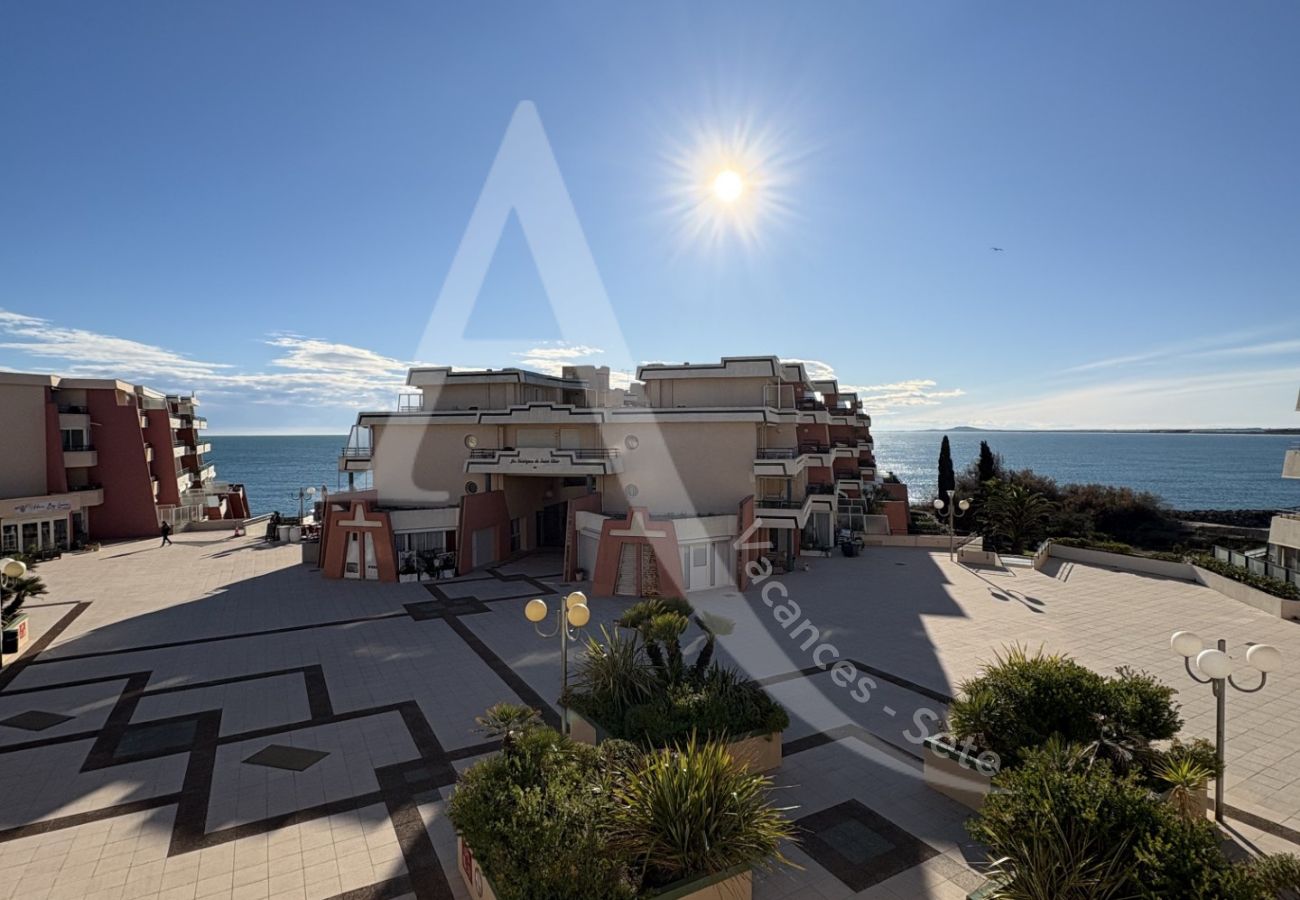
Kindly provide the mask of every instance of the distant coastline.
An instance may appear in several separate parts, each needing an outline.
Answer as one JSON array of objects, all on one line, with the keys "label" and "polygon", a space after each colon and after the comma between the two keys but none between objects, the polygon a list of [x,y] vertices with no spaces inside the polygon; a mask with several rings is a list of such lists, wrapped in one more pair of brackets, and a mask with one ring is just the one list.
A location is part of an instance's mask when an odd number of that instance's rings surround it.
[{"label": "distant coastline", "polygon": [[1300,427],[1276,428],[1166,428],[1132,429],[1070,428],[1047,428],[1039,429],[1017,428],[1000,428],[965,426],[956,426],[951,428],[899,429],[880,428],[874,429],[880,433],[1064,433],[1089,434],[1211,434],[1234,435],[1300,435]]}]

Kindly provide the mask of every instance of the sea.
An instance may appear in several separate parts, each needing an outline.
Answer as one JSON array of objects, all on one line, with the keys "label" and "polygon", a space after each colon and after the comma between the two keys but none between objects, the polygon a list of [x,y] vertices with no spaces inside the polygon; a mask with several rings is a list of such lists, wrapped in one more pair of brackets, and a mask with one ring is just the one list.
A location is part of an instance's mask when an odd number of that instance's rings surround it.
[{"label": "sea", "polygon": [[[1300,481],[1281,479],[1284,452],[1300,440],[1294,435],[1192,433],[977,432],[956,431],[949,433],[955,467],[960,470],[977,457],[980,441],[986,440],[1011,468],[1029,468],[1063,483],[1101,483],[1152,492],[1176,509],[1267,509],[1300,507]],[[299,489],[309,486],[336,490],[346,486],[346,477],[337,472],[337,456],[346,439],[343,435],[309,436],[211,436],[211,458],[216,464],[218,479],[245,484],[253,514],[278,511],[296,514]],[[935,494],[937,479],[937,460],[942,432],[875,432],[877,463],[882,470],[891,470],[910,486],[911,498],[924,501]]]}]

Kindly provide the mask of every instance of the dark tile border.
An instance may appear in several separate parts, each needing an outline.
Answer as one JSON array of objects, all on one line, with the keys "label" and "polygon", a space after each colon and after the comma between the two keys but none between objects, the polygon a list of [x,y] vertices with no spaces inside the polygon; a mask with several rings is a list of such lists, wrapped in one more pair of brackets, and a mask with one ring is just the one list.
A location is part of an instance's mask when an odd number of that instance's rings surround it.
[{"label": "dark tile border", "polygon": [[466,625],[454,617],[447,617],[447,624],[460,636],[503,682],[513,690],[520,699],[540,712],[546,724],[558,729],[560,725],[560,718],[557,712],[503,660],[493,651]]},{"label": "dark tile border", "polygon": [[[939,854],[937,850],[856,800],[849,800],[818,812],[802,817],[794,823],[800,831],[801,847],[810,857],[854,892],[862,891],[891,877],[914,867]],[[863,863],[857,863],[845,857],[821,838],[819,832],[848,821],[855,821],[890,843],[894,848]]]}]

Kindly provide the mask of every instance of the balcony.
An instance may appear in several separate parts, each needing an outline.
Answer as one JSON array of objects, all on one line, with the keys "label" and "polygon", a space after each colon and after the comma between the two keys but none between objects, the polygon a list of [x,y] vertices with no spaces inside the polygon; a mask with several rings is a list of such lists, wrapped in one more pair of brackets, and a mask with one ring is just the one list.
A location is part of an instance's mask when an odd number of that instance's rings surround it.
[{"label": "balcony", "polygon": [[211,462],[204,462],[199,464],[193,476],[194,480],[206,482],[214,479],[216,474],[215,465]]},{"label": "balcony", "polygon": [[103,490],[101,485],[97,484],[88,484],[79,486],[70,486],[69,491],[75,493],[80,502],[82,508],[102,505],[103,501]]},{"label": "balcony", "polygon": [[139,421],[141,428],[148,428],[148,416],[143,412],[139,412]]},{"label": "balcony", "polygon": [[66,468],[92,467],[98,465],[97,451],[90,447],[80,447],[78,448],[65,448],[63,452],[64,464]]},{"label": "balcony", "polygon": [[1283,477],[1289,479],[1300,478],[1300,444],[1287,451],[1284,461],[1283,472]]},{"label": "balcony", "polygon": [[791,530],[800,530],[805,526],[815,503],[824,502],[827,498],[823,495],[809,493],[802,500],[775,497],[755,498],[755,517],[762,520],[762,527],[770,529]]},{"label": "balcony", "polygon": [[73,430],[88,431],[91,426],[90,416],[83,407],[71,407],[59,406],[59,426],[61,430]]},{"label": "balcony", "polygon": [[180,458],[189,452],[187,444],[182,443],[173,443],[173,458]]},{"label": "balcony", "polygon": [[373,457],[373,448],[369,446],[346,446],[341,449],[338,461],[338,471],[345,472],[367,471],[371,469]]},{"label": "balcony", "polygon": [[464,467],[465,473],[493,473],[519,475],[586,476],[617,474],[623,471],[622,459],[616,449],[586,448],[576,449],[546,448],[520,448],[516,449],[472,449]]},{"label": "balcony", "polygon": [[193,455],[205,454],[211,451],[211,444],[208,442],[203,442],[185,446],[185,455],[195,456]]},{"label": "balcony", "polygon": [[150,478],[153,497],[157,500],[159,493],[159,481],[157,477],[152,477]]},{"label": "balcony", "polygon": [[190,427],[196,430],[203,430],[207,428],[208,424],[206,418],[198,416],[192,417]]},{"label": "balcony", "polygon": [[153,445],[146,442],[144,446],[146,459],[149,463],[153,461],[155,457]]}]

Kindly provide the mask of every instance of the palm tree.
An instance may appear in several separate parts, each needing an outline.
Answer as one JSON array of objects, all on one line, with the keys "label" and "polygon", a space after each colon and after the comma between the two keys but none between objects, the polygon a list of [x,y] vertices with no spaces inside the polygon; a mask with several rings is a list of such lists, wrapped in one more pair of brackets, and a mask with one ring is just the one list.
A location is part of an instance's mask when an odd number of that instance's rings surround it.
[{"label": "palm tree", "polygon": [[19,611],[27,598],[47,594],[47,588],[39,576],[27,575],[27,576],[11,580],[0,593],[0,601],[4,604],[1,618],[5,627]]},{"label": "palm tree", "polygon": [[1003,540],[1010,551],[1019,552],[1028,545],[1037,543],[1045,536],[1047,525],[1054,508],[1052,502],[1042,495],[1015,484],[1003,483],[993,483],[983,504],[983,520],[986,531],[990,536]]}]

